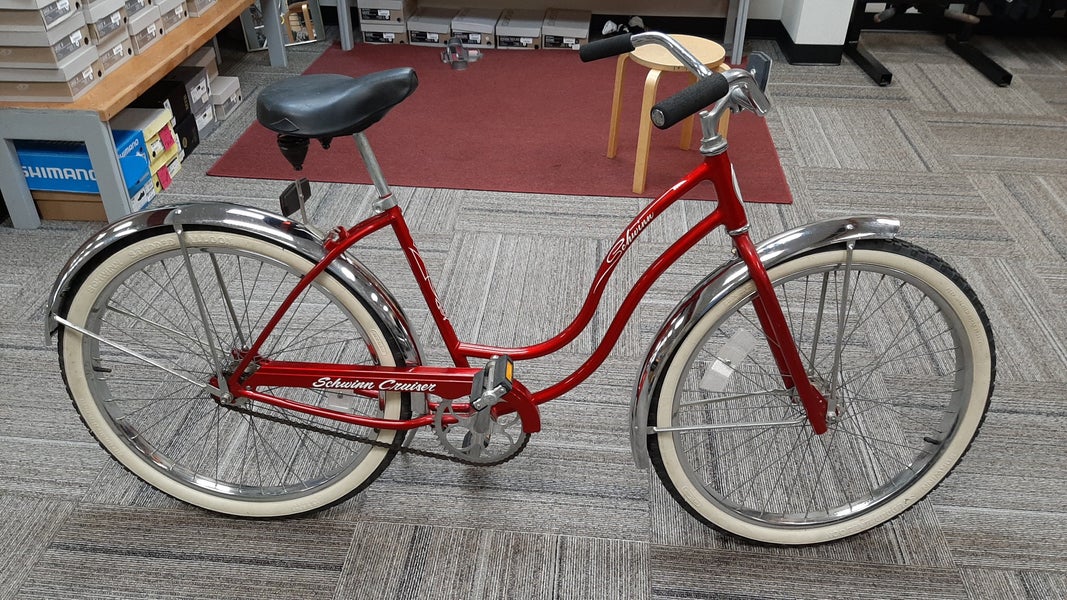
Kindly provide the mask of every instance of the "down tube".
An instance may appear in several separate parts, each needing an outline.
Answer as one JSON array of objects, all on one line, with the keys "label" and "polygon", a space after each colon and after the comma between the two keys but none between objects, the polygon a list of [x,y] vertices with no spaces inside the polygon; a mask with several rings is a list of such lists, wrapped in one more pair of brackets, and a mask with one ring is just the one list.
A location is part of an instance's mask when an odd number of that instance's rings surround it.
[{"label": "down tube", "polygon": [[[639,278],[624,299],[598,346],[590,357],[573,373],[558,383],[536,393],[532,397],[535,404],[541,404],[558,397],[576,387],[597,369],[607,357],[620,336],[624,327],[640,301],[655,282],[673,263],[713,230],[723,224],[723,214],[717,207],[714,211],[685,233],[654,260]],[[659,198],[656,202],[665,201],[668,206],[703,180],[708,178],[710,164],[707,160]],[[621,258],[633,239],[623,246],[615,259]],[[611,257],[610,253],[605,259],[605,264]],[[625,232],[620,241],[625,239]],[[604,282],[598,282],[602,287]]]}]

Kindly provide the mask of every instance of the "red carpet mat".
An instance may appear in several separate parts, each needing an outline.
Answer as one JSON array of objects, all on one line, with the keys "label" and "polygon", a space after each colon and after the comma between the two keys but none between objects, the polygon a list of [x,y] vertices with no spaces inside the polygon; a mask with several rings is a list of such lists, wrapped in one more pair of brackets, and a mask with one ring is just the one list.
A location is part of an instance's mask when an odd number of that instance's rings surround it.
[{"label": "red carpet mat", "polygon": [[[441,62],[439,48],[361,44],[348,53],[333,45],[308,68],[307,73],[340,73],[354,76],[393,67],[414,66],[421,82],[417,91],[366,132],[387,179],[391,185],[420,187],[599,196],[635,196],[631,191],[641,93],[647,70],[633,63],[628,65],[617,158],[605,158],[616,59],[582,63],[574,51],[523,51],[491,50],[465,71],[455,71]],[[729,131],[730,151],[746,202],[789,203],[793,201],[764,119],[745,113],[732,116]],[[274,135],[255,122],[208,172],[212,176],[291,180],[295,173],[276,147]],[[677,148],[680,132],[678,126],[665,132],[654,129],[645,197],[655,197],[701,161],[698,152]],[[316,182],[370,183],[351,136],[335,140],[329,151],[312,142],[303,175]],[[660,85],[660,99],[687,85],[686,74],[663,74]],[[714,198],[712,187],[704,183],[690,197]],[[694,132],[693,149],[699,145],[699,131]]]}]

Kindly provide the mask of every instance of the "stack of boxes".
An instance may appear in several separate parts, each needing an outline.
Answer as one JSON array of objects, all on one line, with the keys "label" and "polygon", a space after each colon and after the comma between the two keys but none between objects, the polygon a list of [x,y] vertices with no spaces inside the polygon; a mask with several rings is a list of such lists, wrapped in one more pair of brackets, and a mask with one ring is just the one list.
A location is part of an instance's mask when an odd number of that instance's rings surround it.
[{"label": "stack of boxes", "polygon": [[[181,161],[199,144],[199,140],[213,131],[220,121],[231,115],[242,100],[239,82],[235,77],[219,76],[214,50],[209,45],[194,54],[110,121],[121,168],[133,211],[141,209],[158,193],[168,188],[173,178],[181,170]],[[84,144],[73,142],[20,142],[15,145],[28,184],[43,219],[106,220],[91,162]],[[105,34],[102,39],[106,44],[132,49],[132,41],[124,27]],[[58,43],[48,47],[51,54],[77,54],[64,44]],[[78,34],[88,36],[88,28],[83,19]],[[160,5],[150,6],[146,2],[135,12],[140,13]],[[186,7],[178,2],[172,12],[185,11]],[[125,3],[124,9],[141,4],[140,0]],[[86,45],[80,40],[77,49]]]},{"label": "stack of boxes", "polygon": [[202,15],[217,0],[71,0],[0,0],[0,101],[27,102],[72,102],[81,96],[101,78],[113,72],[133,54],[144,52],[167,32],[181,24],[185,19]]},{"label": "stack of boxes", "polygon": [[360,28],[364,42],[382,44],[406,44],[429,46],[443,46],[453,37],[458,37],[464,46],[476,48],[531,49],[578,49],[588,42],[591,13],[587,11],[557,9],[551,8],[547,10],[513,9],[465,8],[461,10],[426,6],[415,9],[413,0],[358,0]]},{"label": "stack of boxes", "polygon": [[90,38],[85,15],[74,0],[0,0],[0,101],[52,101],[61,102],[74,100],[96,83],[103,72],[97,51]]},{"label": "stack of boxes", "polygon": [[360,0],[358,4],[360,29],[365,42],[380,44],[408,44],[407,24],[409,19],[415,14],[415,0]]},{"label": "stack of boxes", "polygon": [[[217,0],[0,0],[0,101],[23,102],[74,102],[104,77],[117,70],[135,54],[141,54],[188,18],[202,16]],[[140,210],[157,192],[165,189],[181,167],[181,160],[242,101],[237,78],[218,78],[219,90],[213,95],[209,87],[206,65],[192,63],[173,72],[110,122],[124,182],[131,199],[131,210]],[[106,220],[92,166],[84,143],[18,141],[16,147],[26,180],[44,219]],[[214,53],[210,48],[192,57],[196,60],[209,56],[210,70],[217,76]]]},{"label": "stack of boxes", "polygon": [[[91,162],[84,144],[68,142],[18,141],[16,146],[25,179],[43,219],[106,220]],[[139,210],[155,196],[150,166],[149,154],[142,133],[129,130],[113,130],[113,137],[124,182],[131,200],[131,210]]]},{"label": "stack of boxes", "polygon": [[161,192],[169,187],[173,176],[180,169],[181,157],[181,149],[175,137],[171,122],[173,115],[169,110],[161,108],[142,108],[132,107],[124,110],[111,121],[112,134],[118,135],[124,132],[130,132],[141,139],[147,151],[152,184],[155,192]]}]

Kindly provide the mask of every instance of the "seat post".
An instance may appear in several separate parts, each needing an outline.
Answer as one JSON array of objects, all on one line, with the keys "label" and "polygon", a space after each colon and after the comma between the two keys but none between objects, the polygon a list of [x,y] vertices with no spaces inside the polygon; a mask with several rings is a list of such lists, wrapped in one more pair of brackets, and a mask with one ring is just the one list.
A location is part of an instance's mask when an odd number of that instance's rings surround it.
[{"label": "seat post", "polygon": [[392,197],[392,194],[370,145],[365,133],[361,131],[353,134],[355,140],[363,161],[379,195],[379,199],[374,205],[375,212],[382,212],[397,205]]}]

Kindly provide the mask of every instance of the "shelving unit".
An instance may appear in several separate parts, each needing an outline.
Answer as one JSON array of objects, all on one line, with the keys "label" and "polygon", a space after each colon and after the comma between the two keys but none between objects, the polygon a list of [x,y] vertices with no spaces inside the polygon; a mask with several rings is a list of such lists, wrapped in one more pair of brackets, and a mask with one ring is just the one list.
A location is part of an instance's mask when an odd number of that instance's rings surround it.
[{"label": "shelving unit", "polygon": [[115,147],[108,121],[140,95],[212,38],[251,5],[252,0],[218,0],[203,16],[188,19],[165,35],[142,54],[133,56],[125,64],[106,76],[78,99],[69,103],[35,102],[0,102],[0,187],[14,226],[18,228],[37,228],[40,222],[33,200],[27,187],[13,142],[20,139],[72,141],[85,142],[94,170],[107,217],[111,222],[129,213],[129,198],[119,166]]}]

